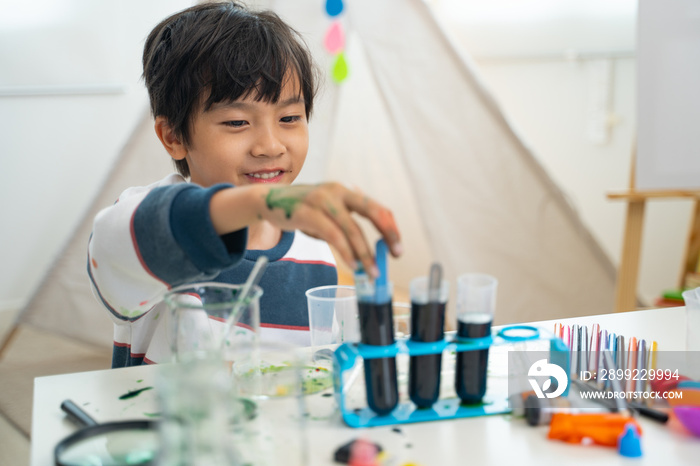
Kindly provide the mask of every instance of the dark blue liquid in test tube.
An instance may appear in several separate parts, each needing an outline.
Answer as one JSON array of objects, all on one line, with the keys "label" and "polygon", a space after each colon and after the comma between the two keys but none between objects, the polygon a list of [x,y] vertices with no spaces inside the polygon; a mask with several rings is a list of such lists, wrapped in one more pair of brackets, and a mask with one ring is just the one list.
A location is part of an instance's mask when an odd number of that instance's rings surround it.
[{"label": "dark blue liquid in test tube", "polygon": [[[442,353],[416,356],[411,356],[409,374],[409,395],[414,404],[420,408],[427,408],[432,406],[439,398]],[[422,342],[434,342],[443,339],[444,318],[446,303],[431,303],[423,304],[411,303],[411,340]]]},{"label": "dark blue liquid in test tube", "polygon": [[[378,415],[385,415],[391,413],[398,403],[398,395],[396,361],[395,357],[384,358],[364,359],[364,366],[365,382],[368,407]],[[378,303],[363,301],[359,298],[358,306],[361,337],[361,342],[368,345],[383,346],[394,344],[394,336],[393,313],[391,299],[384,303]]]},{"label": "dark blue liquid in test tube", "polygon": [[[455,385],[456,393],[464,404],[476,404],[482,402],[486,389],[488,357],[489,349],[462,351],[457,353]],[[462,339],[472,339],[490,336],[493,317],[492,314],[466,313],[458,316],[457,338]]]}]

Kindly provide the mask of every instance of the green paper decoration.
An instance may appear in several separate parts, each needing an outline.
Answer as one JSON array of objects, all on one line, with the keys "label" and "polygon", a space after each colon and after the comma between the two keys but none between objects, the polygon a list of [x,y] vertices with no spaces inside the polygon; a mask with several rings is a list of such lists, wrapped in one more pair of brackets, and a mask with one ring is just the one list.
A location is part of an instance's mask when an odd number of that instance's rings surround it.
[{"label": "green paper decoration", "polygon": [[346,60],[343,52],[340,52],[337,56],[332,68],[332,78],[336,83],[340,83],[346,79],[348,75],[348,69]]}]

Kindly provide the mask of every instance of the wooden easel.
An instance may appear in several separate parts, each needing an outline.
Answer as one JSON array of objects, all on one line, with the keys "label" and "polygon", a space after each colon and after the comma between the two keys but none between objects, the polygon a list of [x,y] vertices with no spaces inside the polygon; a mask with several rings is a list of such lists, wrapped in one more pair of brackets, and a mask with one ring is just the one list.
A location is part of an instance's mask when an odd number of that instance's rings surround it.
[{"label": "wooden easel", "polygon": [[623,200],[628,203],[627,208],[623,247],[616,288],[615,312],[631,311],[638,308],[636,296],[645,205],[648,200],[678,198],[695,200],[694,210],[691,218],[689,231],[685,249],[685,253],[678,282],[678,289],[684,289],[685,279],[688,272],[695,272],[700,252],[700,190],[635,190],[635,156],[633,152],[630,182],[630,190],[621,192],[609,193],[606,198],[613,200]]}]

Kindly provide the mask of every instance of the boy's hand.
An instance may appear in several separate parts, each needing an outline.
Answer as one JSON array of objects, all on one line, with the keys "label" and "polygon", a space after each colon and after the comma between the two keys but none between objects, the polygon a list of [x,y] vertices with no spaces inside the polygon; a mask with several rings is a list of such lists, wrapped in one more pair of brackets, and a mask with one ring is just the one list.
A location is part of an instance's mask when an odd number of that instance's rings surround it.
[{"label": "boy's hand", "polygon": [[360,261],[363,267],[371,276],[376,277],[378,273],[371,248],[357,223],[350,213],[355,212],[369,219],[382,235],[394,256],[399,256],[402,252],[399,232],[391,211],[363,194],[349,189],[338,183],[325,183],[317,185],[273,186],[267,187],[263,192],[265,208],[261,217],[284,230],[298,229],[309,235],[326,241],[336,249],[346,263],[354,269],[356,262]]}]

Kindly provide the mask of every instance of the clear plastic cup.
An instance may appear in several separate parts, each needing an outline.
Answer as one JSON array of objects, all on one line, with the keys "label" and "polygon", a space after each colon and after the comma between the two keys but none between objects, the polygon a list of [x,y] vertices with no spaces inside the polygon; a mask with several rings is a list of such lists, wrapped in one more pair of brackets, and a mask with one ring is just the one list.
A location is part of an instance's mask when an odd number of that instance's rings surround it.
[{"label": "clear plastic cup", "polygon": [[351,286],[324,286],[310,289],[306,291],[309,318],[310,338],[312,350],[316,351],[325,348],[333,351],[333,347],[345,342],[359,342],[358,308],[355,288]]}]

